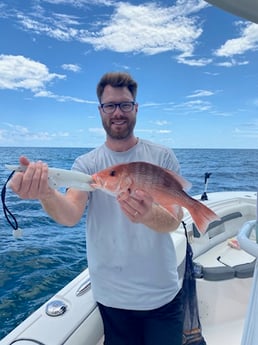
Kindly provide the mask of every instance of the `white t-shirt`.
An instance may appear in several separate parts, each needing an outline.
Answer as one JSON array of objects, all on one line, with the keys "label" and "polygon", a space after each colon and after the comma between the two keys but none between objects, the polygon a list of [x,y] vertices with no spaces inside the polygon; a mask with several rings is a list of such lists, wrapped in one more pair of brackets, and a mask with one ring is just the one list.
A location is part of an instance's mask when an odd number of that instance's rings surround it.
[{"label": "white t-shirt", "polygon": [[[142,224],[136,224],[130,221],[123,213],[115,197],[99,190],[89,193],[86,233],[87,257],[93,293],[95,300],[106,306],[117,308],[136,310],[148,310],[157,308],[171,301],[179,291],[176,255],[174,245],[169,233],[160,233],[149,228]],[[139,140],[136,146],[125,152],[115,152],[109,149],[105,144],[77,158],[74,163],[72,168],[85,173],[91,174],[116,164],[137,161],[149,162],[174,171],[179,172],[179,164],[172,150],[145,140]]]}]

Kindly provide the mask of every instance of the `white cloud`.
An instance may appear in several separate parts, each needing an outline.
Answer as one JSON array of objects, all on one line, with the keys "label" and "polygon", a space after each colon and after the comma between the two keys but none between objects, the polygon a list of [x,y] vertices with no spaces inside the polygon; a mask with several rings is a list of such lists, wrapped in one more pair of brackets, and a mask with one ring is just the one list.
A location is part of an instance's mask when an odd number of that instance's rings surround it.
[{"label": "white cloud", "polygon": [[98,102],[94,101],[87,100],[70,96],[58,95],[46,90],[42,90],[38,92],[33,96],[38,97],[51,98],[56,100],[60,102],[72,102],[88,104],[98,104]]},{"label": "white cloud", "polygon": [[240,22],[238,24],[240,28],[240,36],[237,38],[231,39],[225,42],[220,48],[215,51],[215,55],[221,57],[231,57],[235,55],[238,55],[243,54],[248,51],[256,51],[258,48],[258,24]]},{"label": "white cloud", "polygon": [[66,70],[74,72],[78,72],[82,69],[81,68],[79,65],[75,64],[63,64],[62,67],[65,71]]},{"label": "white cloud", "polygon": [[250,138],[258,138],[258,122],[256,119],[252,122],[246,123],[244,123],[240,126],[235,128],[233,131],[233,133],[239,137]]},{"label": "white cloud", "polygon": [[59,138],[61,139],[65,137],[69,137],[71,133],[64,131],[53,132],[43,131],[32,131],[27,127],[16,124],[8,123],[4,123],[4,128],[0,128],[0,144],[2,143],[6,145],[9,144],[15,144],[26,145],[26,142],[42,143],[46,142],[50,142]]},{"label": "white cloud", "polygon": [[220,63],[216,63],[217,66],[226,67],[231,67],[245,65],[249,64],[249,62],[247,61],[242,61],[242,62],[232,58],[227,61],[222,62]]},{"label": "white cloud", "polygon": [[[202,27],[203,23],[196,15],[203,9],[209,6],[204,0],[178,0],[171,6],[166,6],[160,2],[153,2],[141,3],[136,5],[126,2],[107,0],[45,0],[39,5],[37,11],[31,12],[13,11],[6,14],[21,25],[24,30],[31,31],[35,34],[48,36],[61,41],[77,41],[91,45],[96,50],[109,50],[122,53],[140,53],[152,55],[170,51],[175,53],[174,57],[178,63],[199,67],[209,65],[214,61],[208,57],[197,57],[195,50],[203,31]],[[215,57],[229,57],[242,54],[248,51],[256,51],[258,44],[258,24],[238,22],[240,36],[227,41],[213,53]],[[83,14],[81,17],[61,12],[58,6],[61,4],[69,6],[80,7]],[[245,61],[239,62],[231,60],[219,64],[220,66],[229,67],[249,63]],[[89,17],[89,9],[93,6],[100,6],[99,17]],[[50,9],[44,6],[44,1],[57,6]]]},{"label": "white cloud", "polygon": [[196,101],[191,101],[180,104],[177,106],[175,107],[180,108],[181,108],[185,110],[187,113],[187,110],[191,110],[192,113],[197,112],[204,112],[208,111],[212,109],[212,104],[211,106],[210,102],[199,100],[194,100]]},{"label": "white cloud", "polygon": [[8,89],[12,90],[19,89],[25,89],[30,90],[34,92],[45,89],[46,85],[56,79],[64,79],[66,76],[54,73],[50,73],[48,69],[45,65],[41,63],[22,56],[6,55],[0,55],[0,89]]},{"label": "white cloud", "polygon": [[[50,73],[47,67],[41,63],[22,56],[6,55],[0,55],[0,89],[5,89],[14,90],[23,89],[30,90],[34,95],[36,97],[52,98],[60,102],[72,102],[90,104],[97,104],[97,102],[70,96],[58,95],[46,90],[49,83],[56,79],[65,79],[67,76],[54,73]],[[70,65],[66,67],[75,70],[77,65]]]},{"label": "white cloud", "polygon": [[63,15],[62,18],[60,16],[54,15],[51,17],[46,17],[42,16],[40,22],[38,18],[34,19],[27,16],[28,15],[20,14],[17,17],[20,23],[24,29],[28,31],[32,31],[36,34],[43,34],[51,37],[61,41],[69,41],[77,38],[78,33],[78,29],[68,26],[72,24],[75,26],[79,25],[75,18],[68,15]]},{"label": "white cloud", "polygon": [[207,90],[195,90],[194,93],[186,97],[190,98],[201,97],[206,97],[214,95],[214,92]]},{"label": "white cloud", "polygon": [[104,5],[109,6],[113,4],[115,2],[111,0],[42,0],[45,2],[51,3],[57,5],[63,4],[66,5],[71,5],[75,7],[84,7],[84,6],[89,4],[92,5]]},{"label": "white cloud", "polygon": [[165,103],[153,102],[147,102],[143,104],[140,104],[140,105],[142,108],[147,107],[158,107],[166,105],[171,105],[175,103],[171,102]]},{"label": "white cloud", "polygon": [[[208,6],[203,0],[177,0],[173,6],[165,6],[160,3],[152,2],[134,5],[127,2],[103,1],[47,0],[53,4],[64,4],[78,7],[83,5],[84,17],[88,21],[86,23],[80,18],[70,14],[50,12],[41,6],[41,10],[37,10],[36,13],[31,13],[15,12],[16,20],[25,30],[34,32],[35,34],[46,35],[55,39],[65,41],[78,41],[90,44],[96,50],[111,50],[117,52],[121,52],[143,53],[149,55],[157,54],[162,52],[173,51],[179,55],[178,59],[180,63],[185,63],[189,65],[202,66],[209,63],[212,60],[203,58],[199,59],[193,58],[193,54],[197,39],[202,35],[201,23],[193,14]],[[111,15],[107,16],[107,11],[99,17],[95,17],[93,22],[88,15],[87,8],[87,4],[95,5],[110,6]]]},{"label": "white cloud", "polygon": [[159,120],[152,122],[157,126],[165,126],[169,125],[169,122],[165,120]]},{"label": "white cloud", "polygon": [[100,128],[89,128],[88,131],[95,134],[100,135],[105,135],[105,130],[103,128],[99,127]]},{"label": "white cloud", "polygon": [[186,17],[183,12],[183,7],[181,4],[176,7],[161,7],[154,3],[135,5],[119,2],[110,20],[104,24],[99,33],[94,33],[90,36],[86,36],[81,40],[93,45],[97,50],[104,49],[110,49],[117,52],[129,52],[144,53],[150,55],[171,50],[186,53],[189,57],[194,49],[194,41],[201,35],[202,31],[195,18]]},{"label": "white cloud", "polygon": [[188,58],[191,57],[192,51],[190,55],[189,53],[189,57],[187,54],[181,54],[177,59],[178,63],[186,64],[190,66],[195,66],[200,67],[205,66],[211,63],[212,63],[212,59],[208,58],[202,58],[198,59]]},{"label": "white cloud", "polygon": [[157,132],[161,134],[169,134],[173,132],[170,130],[158,130]]}]

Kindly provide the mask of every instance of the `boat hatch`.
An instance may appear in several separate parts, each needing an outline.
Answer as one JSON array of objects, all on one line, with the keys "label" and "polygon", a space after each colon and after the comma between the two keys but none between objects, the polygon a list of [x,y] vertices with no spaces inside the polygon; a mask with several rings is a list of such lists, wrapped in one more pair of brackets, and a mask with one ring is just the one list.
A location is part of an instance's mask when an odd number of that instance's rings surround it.
[{"label": "boat hatch", "polygon": [[60,300],[53,300],[48,303],[47,302],[46,309],[46,314],[50,316],[54,316],[54,317],[62,315],[66,312],[67,308],[67,304],[64,301]]}]

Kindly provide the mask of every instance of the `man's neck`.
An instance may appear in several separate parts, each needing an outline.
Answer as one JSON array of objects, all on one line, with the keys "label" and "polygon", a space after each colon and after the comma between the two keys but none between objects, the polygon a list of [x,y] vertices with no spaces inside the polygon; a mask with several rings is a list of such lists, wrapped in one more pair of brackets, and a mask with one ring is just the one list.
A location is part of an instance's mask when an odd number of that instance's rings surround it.
[{"label": "man's neck", "polygon": [[106,142],[107,147],[113,151],[120,152],[128,151],[130,149],[135,146],[138,142],[138,138],[134,136],[131,137],[126,139],[117,140],[119,139],[113,139],[109,137],[107,137]]}]

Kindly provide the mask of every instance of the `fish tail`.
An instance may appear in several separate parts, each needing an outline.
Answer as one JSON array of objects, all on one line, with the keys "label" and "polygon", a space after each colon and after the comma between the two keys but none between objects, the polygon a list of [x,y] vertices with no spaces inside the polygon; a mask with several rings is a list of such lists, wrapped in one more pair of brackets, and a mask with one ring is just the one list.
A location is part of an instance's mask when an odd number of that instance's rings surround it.
[{"label": "fish tail", "polygon": [[213,221],[221,219],[218,215],[205,205],[197,200],[193,199],[194,200],[191,209],[188,208],[195,224],[200,233],[205,233],[205,232],[208,227],[208,225]]}]

